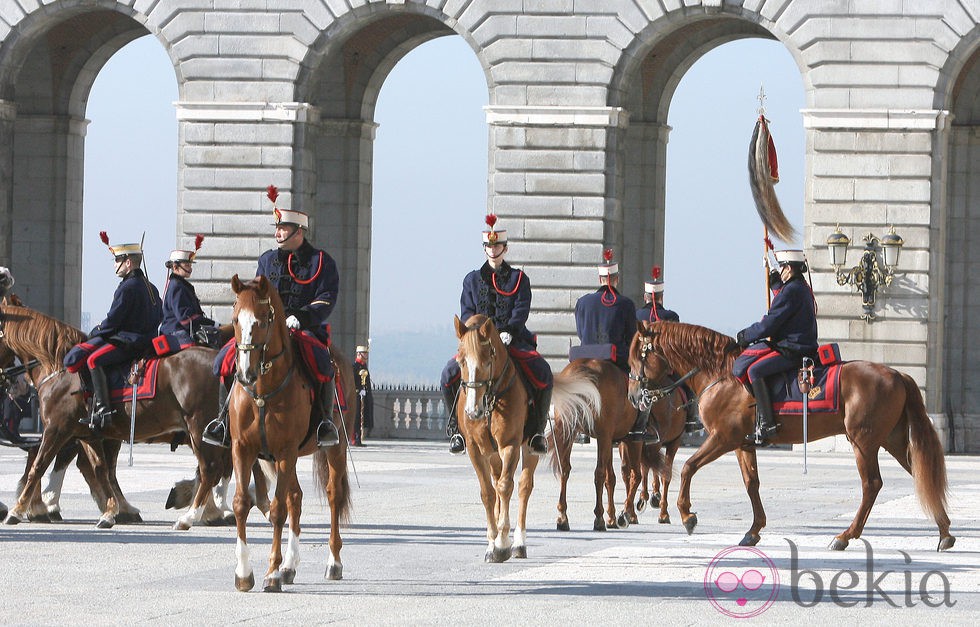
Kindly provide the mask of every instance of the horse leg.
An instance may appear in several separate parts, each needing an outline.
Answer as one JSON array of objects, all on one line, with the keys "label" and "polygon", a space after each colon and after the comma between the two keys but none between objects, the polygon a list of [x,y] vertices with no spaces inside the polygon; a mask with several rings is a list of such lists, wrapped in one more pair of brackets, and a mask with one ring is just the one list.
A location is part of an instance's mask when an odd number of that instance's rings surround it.
[{"label": "horse leg", "polygon": [[844,550],[848,545],[850,540],[860,537],[878,493],[883,483],[881,478],[878,457],[878,446],[871,447],[866,452],[859,441],[852,440],[856,463],[862,482],[862,499],[854,519],[848,529],[836,536],[829,546],[830,550]]},{"label": "horse leg", "polygon": [[557,506],[558,514],[556,525],[557,530],[562,531],[570,531],[569,520],[567,514],[567,485],[571,468],[570,459],[570,455],[572,444],[574,437],[565,439],[556,440],[556,448],[553,453],[559,461],[560,465],[560,492]]},{"label": "horse leg", "polygon": [[263,582],[263,591],[268,592],[282,592],[282,576],[279,569],[283,561],[282,546],[281,541],[287,515],[286,503],[287,499],[287,493],[292,490],[292,484],[296,483],[295,474],[296,457],[292,456],[276,460],[275,468],[277,477],[275,494],[272,500],[270,511],[270,520],[273,530],[268,569]]},{"label": "horse leg", "polygon": [[715,460],[727,452],[735,448],[735,444],[731,440],[726,441],[717,436],[715,431],[707,437],[697,451],[690,456],[683,466],[681,474],[681,484],[678,497],[677,506],[680,513],[682,522],[688,534],[692,534],[698,522],[696,513],[691,512],[690,488],[693,475],[703,466]]},{"label": "horse leg", "polygon": [[251,474],[251,469],[257,454],[253,451],[247,451],[237,442],[233,442],[233,466],[237,484],[233,504],[235,514],[237,535],[236,552],[235,585],[237,590],[244,592],[251,590],[254,585],[254,576],[250,561],[250,552],[247,544],[246,531],[246,522],[252,503],[248,490]]},{"label": "horse leg", "polygon": [[646,465],[645,454],[641,457],[640,464],[640,483],[639,496],[636,501],[635,506],[636,511],[641,514],[645,511],[649,498],[649,488],[648,481],[649,467]]},{"label": "horse leg", "polygon": [[492,562],[495,539],[497,534],[496,512],[497,508],[497,497],[493,482],[490,474],[489,461],[477,451],[475,446],[466,446],[477,477],[487,520],[487,547],[484,562]]},{"label": "horse leg", "polygon": [[71,433],[57,428],[48,424],[42,435],[41,441],[25,480],[17,501],[5,516],[5,524],[11,525],[42,516],[47,513],[40,498],[40,483],[48,467],[56,457],[57,453],[71,437]]},{"label": "horse leg", "polygon": [[662,524],[670,524],[670,518],[667,509],[667,496],[672,476],[672,467],[673,461],[680,444],[680,437],[667,444],[664,460],[664,464],[663,468],[659,474],[654,474],[659,484],[662,479],[662,495],[658,495],[660,512],[659,513],[658,522]]},{"label": "horse leg", "polygon": [[270,508],[269,494],[274,491],[275,487],[269,485],[269,481],[261,469],[257,461],[253,469],[253,476],[254,486],[252,494],[253,500],[255,505],[268,520]]},{"label": "horse leg", "polygon": [[118,482],[117,475],[117,467],[118,457],[122,444],[120,440],[103,440],[103,446],[110,484],[118,504],[118,512],[115,518],[115,523],[124,524],[143,523],[140,510],[128,502]]},{"label": "horse leg", "polygon": [[96,483],[102,487],[108,496],[103,512],[96,524],[96,528],[105,529],[114,527],[119,511],[119,506],[117,496],[112,486],[113,479],[110,475],[110,463],[104,445],[104,441],[82,442],[82,447],[91,465]]},{"label": "horse leg", "polygon": [[[38,490],[31,494],[31,499],[28,508],[28,519],[34,522],[51,522],[56,519],[60,521],[61,517],[53,518],[48,511],[42,495]],[[26,484],[27,478],[38,452],[39,447],[28,448],[24,471],[17,484],[17,492],[20,493]],[[6,517],[8,511],[5,505],[2,509],[3,516]]]},{"label": "horse leg", "polygon": [[[63,520],[60,507],[60,498],[68,466],[77,456],[79,468],[88,485],[99,510],[103,510],[107,496],[103,495],[101,502],[96,495],[96,485],[94,481],[94,471],[92,471],[87,459],[84,455],[79,455],[79,445],[77,441],[71,441],[58,452],[51,471],[48,476],[47,483],[41,492],[41,497],[48,514],[49,520],[59,522]],[[83,458],[85,470],[81,471]],[[25,471],[24,480],[29,469],[29,465]],[[34,455],[38,449],[33,449]],[[34,456],[29,456],[30,461]]]},{"label": "horse leg", "polygon": [[643,452],[643,442],[628,442],[620,444],[621,469],[626,495],[623,508],[623,513],[617,518],[617,527],[625,528],[632,524],[638,523],[637,513],[634,507],[634,502],[639,484],[639,460]]},{"label": "horse leg", "polygon": [[197,483],[194,497],[188,511],[177,519],[174,524],[174,530],[188,530],[195,524],[203,521],[207,524],[224,524],[226,517],[226,513],[217,508],[212,497],[212,491],[222,479],[219,475],[224,463],[219,458],[228,454],[227,449],[197,444],[192,439],[192,448],[198,460]]},{"label": "horse leg", "polygon": [[522,559],[527,557],[526,535],[527,523],[527,507],[534,485],[534,474],[539,458],[525,450],[522,457],[522,467],[518,489],[519,503],[518,522],[514,529],[514,540],[512,553],[513,557]]},{"label": "horse leg", "polygon": [[[596,441],[597,457],[594,473],[595,500],[594,513],[594,531],[605,531],[607,528],[603,515],[602,500],[606,474],[606,464],[611,462],[611,443],[597,433]],[[610,458],[608,462],[606,458]]]},{"label": "horse leg", "polygon": [[753,524],[740,542],[740,546],[755,546],[760,540],[759,532],[764,528],[767,522],[759,490],[760,484],[757,462],[756,448],[739,448],[736,452],[746,490],[749,496],[753,511]]},{"label": "horse leg", "polygon": [[606,495],[606,514],[604,522],[607,528],[612,527],[617,527],[615,499],[615,495],[616,477],[613,462],[613,450],[611,445],[604,448],[604,456],[602,459],[602,480]]},{"label": "horse leg", "polygon": [[[511,524],[510,519],[510,504],[514,489],[516,468],[521,455],[521,444],[502,446],[499,452],[501,470],[495,484],[498,515],[497,520],[497,532],[493,547],[491,562],[498,563],[505,561],[511,557],[513,544],[510,535]],[[528,449],[528,455],[532,454]]]},{"label": "horse leg", "polygon": [[283,584],[290,585],[294,583],[297,569],[300,562],[299,538],[300,534],[300,521],[302,506],[302,491],[294,471],[292,484],[286,494],[289,525],[288,539],[286,553],[280,571]]},{"label": "horse leg", "polygon": [[326,572],[326,578],[332,580],[341,580],[343,576],[343,565],[340,554],[343,542],[340,532],[342,513],[346,510],[350,496],[350,487],[347,472],[347,446],[345,442],[329,448],[327,454],[327,465],[329,469],[329,476],[326,487],[327,496],[330,507],[331,524],[329,541],[330,553],[328,557]]}]

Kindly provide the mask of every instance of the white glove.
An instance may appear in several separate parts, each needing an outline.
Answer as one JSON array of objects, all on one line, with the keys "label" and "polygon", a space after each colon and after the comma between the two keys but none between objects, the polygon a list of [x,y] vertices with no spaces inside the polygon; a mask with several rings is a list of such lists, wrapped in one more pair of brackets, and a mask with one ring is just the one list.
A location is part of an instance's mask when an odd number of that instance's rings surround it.
[{"label": "white glove", "polygon": [[367,397],[366,396],[366,390],[363,389],[358,392],[358,393],[361,398]]},{"label": "white glove", "polygon": [[505,331],[500,332],[500,338],[502,342],[505,346],[509,346],[513,339],[511,334]]},{"label": "white glove", "polygon": [[300,329],[301,325],[299,320],[295,316],[291,315],[286,318],[286,324],[287,328],[297,330],[295,329]]}]

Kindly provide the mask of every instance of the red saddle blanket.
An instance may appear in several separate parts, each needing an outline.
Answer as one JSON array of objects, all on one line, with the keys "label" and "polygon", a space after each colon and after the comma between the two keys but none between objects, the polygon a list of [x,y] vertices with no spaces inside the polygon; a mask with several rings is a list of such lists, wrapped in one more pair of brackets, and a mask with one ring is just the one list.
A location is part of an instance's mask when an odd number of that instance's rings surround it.
[{"label": "red saddle blanket", "polygon": [[[808,395],[808,412],[821,413],[835,413],[839,411],[840,390],[839,383],[840,369],[843,363],[836,363],[827,367],[817,366],[814,370],[814,383]],[[780,414],[803,414],[803,395],[798,384],[796,371],[788,371],[767,377],[769,385],[774,412]]]},{"label": "red saddle blanket", "polygon": [[[156,394],[158,370],[160,359],[152,358],[147,360],[141,376],[137,384],[136,391],[137,400],[144,400],[153,398]],[[125,374],[123,370],[114,370],[115,375],[111,374],[108,376],[110,387],[110,394],[112,402],[127,402],[132,400],[133,386],[126,381]]]}]

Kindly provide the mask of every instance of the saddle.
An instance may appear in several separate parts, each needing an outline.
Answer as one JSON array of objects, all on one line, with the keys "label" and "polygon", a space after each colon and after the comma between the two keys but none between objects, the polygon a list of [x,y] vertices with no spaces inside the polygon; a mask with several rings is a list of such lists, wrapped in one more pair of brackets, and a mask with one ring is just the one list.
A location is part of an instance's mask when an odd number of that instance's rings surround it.
[{"label": "saddle", "polygon": [[158,370],[161,358],[149,357],[142,357],[132,362],[128,367],[124,364],[107,368],[106,375],[112,402],[132,401],[133,386],[136,386],[136,400],[144,400],[153,398],[156,393]]},{"label": "saddle", "polygon": [[818,360],[811,368],[799,371],[787,371],[766,377],[775,414],[803,414],[803,395],[807,394],[807,411],[815,413],[835,413],[839,411],[840,399],[840,389],[839,382],[840,368],[845,362],[841,360],[838,344],[828,344],[820,347],[817,354]]}]

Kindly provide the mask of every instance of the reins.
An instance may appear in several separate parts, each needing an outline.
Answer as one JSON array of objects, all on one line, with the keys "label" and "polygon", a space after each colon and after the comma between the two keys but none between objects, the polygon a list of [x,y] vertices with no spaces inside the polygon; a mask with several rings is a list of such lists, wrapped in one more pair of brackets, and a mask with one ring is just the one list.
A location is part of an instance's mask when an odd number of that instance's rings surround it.
[{"label": "reins", "polygon": [[[482,387],[488,387],[481,401],[483,417],[488,423],[501,397],[509,391],[516,378],[516,371],[509,356],[505,353],[504,365],[499,375],[494,376],[493,371],[495,367],[496,351],[492,342],[486,342],[490,347],[490,377],[484,380],[474,381],[461,381],[461,387],[468,389],[476,390]],[[509,371],[510,376],[503,380]]]}]

